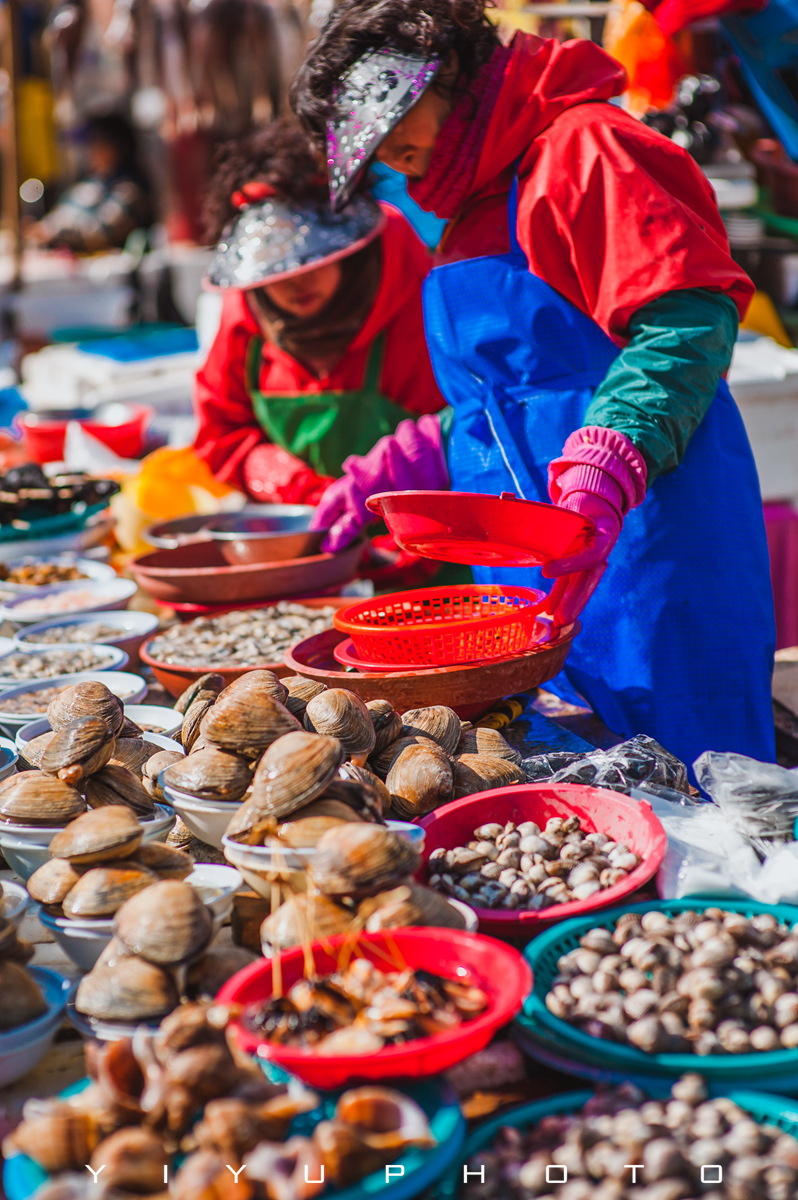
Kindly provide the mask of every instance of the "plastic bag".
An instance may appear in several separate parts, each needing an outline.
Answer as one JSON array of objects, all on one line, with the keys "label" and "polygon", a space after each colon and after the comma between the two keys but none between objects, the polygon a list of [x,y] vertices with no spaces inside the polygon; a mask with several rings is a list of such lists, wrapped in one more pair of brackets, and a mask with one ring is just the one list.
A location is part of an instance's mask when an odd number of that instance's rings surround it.
[{"label": "plastic bag", "polygon": [[694,769],[700,786],[715,802],[732,827],[750,840],[764,858],[772,853],[778,844],[793,841],[795,821],[798,816],[798,773],[775,764],[763,763],[743,755],[723,752],[705,752],[694,762]]},{"label": "plastic bag", "polygon": [[534,755],[522,760],[520,766],[524,771],[529,782],[536,782],[549,779],[557,772],[577,761],[585,758],[587,754],[570,752],[556,752]]},{"label": "plastic bag", "polygon": [[663,899],[679,899],[694,895],[727,897],[750,895],[757,882],[760,869],[759,858],[747,838],[734,829],[719,808],[714,804],[689,802],[683,805],[653,794],[645,794],[668,837],[668,849],[657,876],[658,892]]},{"label": "plastic bag", "polygon": [[590,752],[556,772],[552,777],[552,783],[567,782],[589,784],[614,790],[628,795],[633,787],[645,782],[663,785],[687,794],[688,788],[686,765],[673,756],[649,736],[640,734],[607,751],[597,750]]}]

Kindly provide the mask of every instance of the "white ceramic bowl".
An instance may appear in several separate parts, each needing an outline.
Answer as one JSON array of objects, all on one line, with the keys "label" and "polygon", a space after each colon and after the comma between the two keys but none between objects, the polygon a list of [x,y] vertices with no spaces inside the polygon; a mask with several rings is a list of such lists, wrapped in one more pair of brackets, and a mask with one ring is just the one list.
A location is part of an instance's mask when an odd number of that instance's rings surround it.
[{"label": "white ceramic bowl", "polygon": [[195,837],[219,850],[223,849],[222,838],[231,819],[240,806],[241,801],[210,801],[202,800],[164,785],[163,771],[158,780],[165,799],[175,810]]},{"label": "white ceramic bowl", "polygon": [[[113,936],[114,928],[114,918],[96,920],[55,917],[39,909],[38,916],[40,921],[51,933],[57,943],[77,966],[86,971],[90,971]],[[214,935],[229,917],[232,907],[234,894],[242,884],[242,876],[231,867],[212,864],[198,864],[186,879],[199,893],[204,901],[212,910],[214,918]]]},{"label": "white ceramic bowl", "polygon": [[[30,827],[0,823],[0,849],[12,870],[26,882],[36,869],[49,860],[49,843],[60,829],[52,827]],[[143,841],[164,840],[175,823],[175,813],[168,805],[157,803],[156,808],[158,815],[141,823],[144,830]]]},{"label": "white ceramic bowl", "polygon": [[[170,740],[170,735],[177,732],[182,726],[183,716],[174,709],[159,705],[125,705],[125,713],[130,719],[140,726],[145,725],[157,726],[158,734]],[[174,746],[180,748],[175,741]]]},{"label": "white ceramic bowl", "polygon": [[33,644],[43,645],[35,642],[35,636],[49,629],[76,624],[93,624],[99,621],[109,627],[114,627],[119,631],[116,636],[107,635],[103,637],[103,644],[113,645],[125,651],[134,665],[138,665],[138,651],[143,642],[153,636],[159,625],[159,617],[146,612],[128,611],[101,611],[89,613],[53,617],[25,627],[16,634],[14,641],[18,644],[26,646]]},{"label": "white ceramic bowl", "polygon": [[93,651],[96,655],[109,658],[107,665],[92,669],[97,672],[103,674],[109,671],[123,671],[129,660],[128,654],[119,648],[111,645],[90,643],[92,644],[69,645],[65,644],[57,647],[38,647],[26,644],[14,646],[8,654],[0,654],[0,688],[11,687],[23,682],[40,682],[45,676],[38,676],[31,680],[20,680],[4,673],[4,660],[21,654],[33,658],[42,658],[46,661],[55,654],[74,651]]},{"label": "white ceramic bowl", "polygon": [[[26,592],[0,606],[0,620],[8,620],[18,624],[29,625],[40,623],[50,618],[65,615],[72,617],[82,613],[94,613],[104,610],[123,609],[137,591],[137,584],[133,581],[116,577],[108,580],[81,580]],[[46,603],[53,596],[76,590],[87,593],[85,603],[72,609],[54,609],[46,604],[20,610],[20,606],[34,599]]]},{"label": "white ceramic bowl", "polygon": [[33,966],[27,968],[42,990],[48,1005],[47,1013],[33,1021],[0,1033],[0,1087],[4,1087],[21,1078],[39,1062],[49,1048],[61,1023],[72,982],[49,968]]},{"label": "white ceramic bowl", "polygon": [[0,916],[11,922],[14,926],[19,926],[30,902],[30,898],[26,888],[21,884],[12,880],[2,880],[2,893],[0,897]]},{"label": "white ceramic bowl", "polygon": [[[55,564],[61,566],[76,567],[87,579],[81,580],[65,581],[72,584],[89,581],[104,581],[117,578],[116,570],[108,564],[91,559],[81,558],[69,553],[46,555],[34,555],[16,552],[8,554],[0,553],[0,560],[11,568],[26,565],[38,565]],[[2,586],[28,594],[32,591],[37,591],[42,587],[62,586],[56,584],[44,585],[10,584],[3,581]]]},{"label": "white ceramic bowl", "polygon": [[[58,676],[49,679],[32,682],[16,683],[12,686],[3,687],[0,691],[0,704],[25,693],[55,687],[66,687],[74,684],[91,680],[96,680],[103,683],[126,704],[134,704],[143,699],[147,692],[147,685],[144,679],[128,672],[109,670],[84,672]],[[15,731],[39,720],[45,715],[38,716],[34,713],[7,711],[0,708],[0,727]]]},{"label": "white ceramic bowl", "polygon": [[19,757],[19,753],[15,743],[8,738],[0,737],[0,781],[14,773]]}]

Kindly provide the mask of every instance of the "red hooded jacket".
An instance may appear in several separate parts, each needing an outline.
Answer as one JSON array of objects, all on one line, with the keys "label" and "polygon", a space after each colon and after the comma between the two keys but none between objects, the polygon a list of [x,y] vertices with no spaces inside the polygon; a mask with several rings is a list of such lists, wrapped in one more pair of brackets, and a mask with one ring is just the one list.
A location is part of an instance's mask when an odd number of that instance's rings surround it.
[{"label": "red hooded jacket", "polygon": [[[382,277],[372,311],[344,356],[326,377],[316,378],[298,361],[272,343],[264,343],[259,386],[264,393],[291,394],[357,389],[363,385],[370,346],[384,330],[386,339],[380,392],[413,414],[435,413],[446,406],[434,380],[424,337],[420,287],[432,265],[430,256],[401,213],[385,204],[387,223],[381,236],[383,257]],[[254,413],[247,386],[246,357],[251,338],[263,336],[262,329],[250,311],[245,292],[235,290],[225,294],[220,327],[206,361],[196,376],[195,405],[199,426],[194,448],[218,479],[246,491],[243,472],[244,460],[254,447],[268,440]]]},{"label": "red hooded jacket", "polygon": [[629,317],[644,305],[675,289],[703,288],[728,294],[743,317],[755,288],[730,256],[727,237],[710,183],[684,149],[606,101],[625,90],[625,69],[596,45],[583,39],[563,43],[518,33],[512,42],[512,51],[482,145],[469,198],[443,237],[440,261],[508,252],[509,246],[506,206],[516,162],[519,174],[518,235],[532,271],[598,323],[619,344],[626,343]]}]

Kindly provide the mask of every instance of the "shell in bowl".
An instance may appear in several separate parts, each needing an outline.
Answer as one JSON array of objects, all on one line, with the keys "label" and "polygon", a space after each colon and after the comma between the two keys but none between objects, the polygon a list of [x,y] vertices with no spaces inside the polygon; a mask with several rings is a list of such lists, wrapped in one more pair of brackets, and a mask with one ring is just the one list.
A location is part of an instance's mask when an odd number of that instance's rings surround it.
[{"label": "shell in bowl", "polygon": [[104,580],[81,580],[48,588],[37,589],[35,593],[28,592],[4,603],[0,608],[0,619],[28,625],[40,624],[49,617],[67,614],[72,615],[124,608],[136,592],[138,586],[131,580],[116,578]]}]

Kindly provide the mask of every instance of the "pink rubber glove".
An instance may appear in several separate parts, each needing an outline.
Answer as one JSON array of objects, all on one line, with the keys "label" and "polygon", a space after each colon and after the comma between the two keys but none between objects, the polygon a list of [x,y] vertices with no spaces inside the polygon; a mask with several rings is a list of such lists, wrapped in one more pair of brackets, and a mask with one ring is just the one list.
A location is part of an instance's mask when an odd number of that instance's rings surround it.
[{"label": "pink rubber glove", "polygon": [[548,564],[543,569],[543,576],[559,580],[551,592],[549,611],[558,626],[573,624],[598,584],[606,568],[608,557],[619,536],[626,513],[644,500],[647,470],[644,460],[631,441],[615,430],[590,426],[578,430],[567,439],[561,458],[552,461],[549,467],[549,495],[554,502],[593,520],[595,531],[588,546],[583,551]]},{"label": "pink rubber glove", "polygon": [[343,463],[344,474],[327,489],[311,522],[311,529],[329,529],[321,549],[334,554],[348,546],[374,517],[366,507],[366,501],[371,495],[391,491],[448,489],[450,480],[444,452],[439,419],[433,415],[423,415],[418,421],[406,420],[400,423],[394,434],[383,436],[365,456],[350,456]]}]

